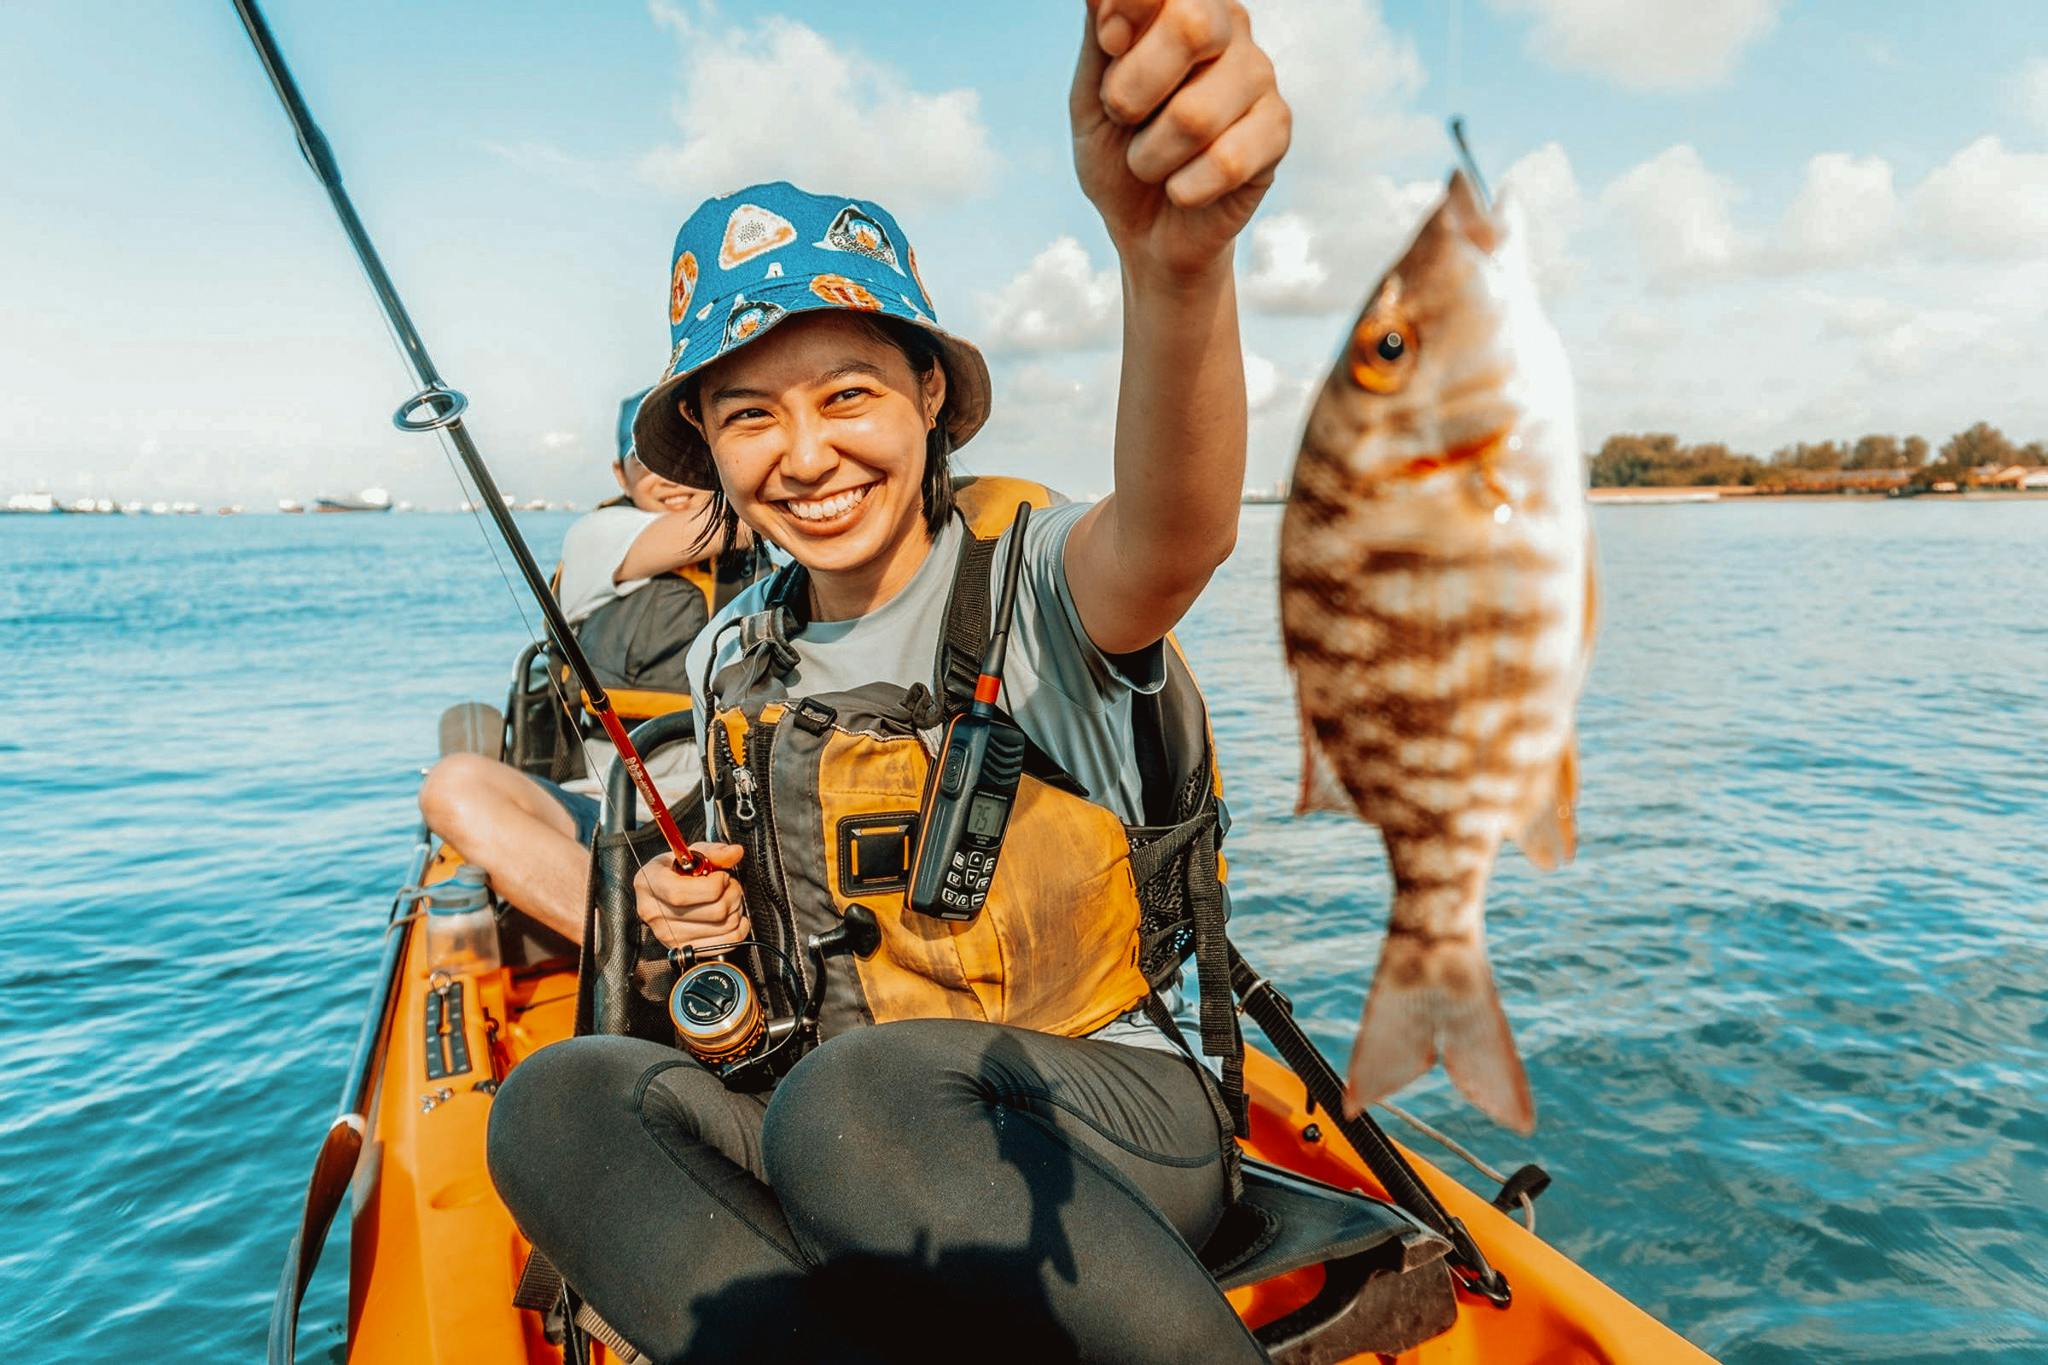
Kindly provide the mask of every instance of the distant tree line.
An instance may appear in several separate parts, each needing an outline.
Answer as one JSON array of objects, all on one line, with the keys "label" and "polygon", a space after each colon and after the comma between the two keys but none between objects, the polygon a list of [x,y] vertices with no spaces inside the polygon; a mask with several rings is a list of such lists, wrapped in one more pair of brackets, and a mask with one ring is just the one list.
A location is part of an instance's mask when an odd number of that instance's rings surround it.
[{"label": "distant tree line", "polygon": [[1591,483],[1596,487],[1736,486],[1762,488],[1799,486],[1802,474],[1911,471],[1908,487],[1927,487],[1940,482],[1967,483],[1979,467],[2048,466],[2048,443],[2038,440],[2019,446],[1987,422],[1980,421],[1952,436],[1935,451],[1921,435],[1870,434],[1846,441],[1799,442],[1776,449],[1767,461],[1717,442],[1685,445],[1672,433],[1617,434],[1609,437],[1591,460]]}]

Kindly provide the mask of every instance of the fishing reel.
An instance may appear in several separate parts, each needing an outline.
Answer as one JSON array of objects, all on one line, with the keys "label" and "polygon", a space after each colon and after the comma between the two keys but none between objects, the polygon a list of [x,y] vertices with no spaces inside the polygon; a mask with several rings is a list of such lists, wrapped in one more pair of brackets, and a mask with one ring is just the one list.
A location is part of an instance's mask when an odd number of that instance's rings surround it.
[{"label": "fishing reel", "polygon": [[[880,946],[881,933],[878,919],[866,905],[852,904],[836,928],[809,936],[804,945],[812,972],[808,988],[790,955],[774,945],[752,938],[704,949],[691,946],[670,950],[668,957],[679,974],[668,996],[668,1014],[685,1049],[733,1088],[748,1088],[782,1075],[814,1042],[824,995],[827,960],[848,954],[866,958]],[[751,947],[775,958],[790,997],[803,1002],[796,1015],[769,1020],[752,977],[729,956]]]}]

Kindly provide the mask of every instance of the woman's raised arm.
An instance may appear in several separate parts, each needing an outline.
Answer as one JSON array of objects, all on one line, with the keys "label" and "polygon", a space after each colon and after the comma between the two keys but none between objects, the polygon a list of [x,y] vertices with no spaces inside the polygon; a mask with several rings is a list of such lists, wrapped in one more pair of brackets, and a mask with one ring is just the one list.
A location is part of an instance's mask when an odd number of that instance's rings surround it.
[{"label": "woman's raised arm", "polygon": [[1115,431],[1114,492],[1083,517],[1068,540],[1065,569],[1081,621],[1098,648],[1117,654],[1151,645],[1172,629],[1234,546],[1245,463],[1246,403],[1232,258],[1236,238],[1263,197],[1289,141],[1291,116],[1242,6],[1219,0],[1090,0],[1070,101],[1077,172],[1084,191],[1101,213],[1120,260],[1124,300],[1122,369]]}]

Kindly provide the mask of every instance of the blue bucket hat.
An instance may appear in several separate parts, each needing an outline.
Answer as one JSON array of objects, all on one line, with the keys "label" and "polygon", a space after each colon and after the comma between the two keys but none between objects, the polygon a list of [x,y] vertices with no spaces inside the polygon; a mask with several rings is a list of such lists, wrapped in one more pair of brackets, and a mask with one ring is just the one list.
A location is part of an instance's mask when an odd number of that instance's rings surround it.
[{"label": "blue bucket hat", "polygon": [[940,329],[909,242],[891,215],[872,202],[808,193],[780,181],[747,188],[703,203],[677,231],[672,259],[669,315],[672,347],[667,369],[639,404],[631,433],[638,458],[656,473],[691,487],[716,488],[716,470],[700,433],[677,411],[682,387],[695,372],[796,314],[825,309],[848,309],[891,317],[924,329],[934,343],[947,373],[947,395],[939,420],[956,449],[986,422],[992,390],[986,362],[974,346]]},{"label": "blue bucket hat", "polygon": [[634,435],[634,423],[639,407],[651,390],[643,388],[622,401],[616,425],[616,450],[615,463],[624,465],[635,456]]}]

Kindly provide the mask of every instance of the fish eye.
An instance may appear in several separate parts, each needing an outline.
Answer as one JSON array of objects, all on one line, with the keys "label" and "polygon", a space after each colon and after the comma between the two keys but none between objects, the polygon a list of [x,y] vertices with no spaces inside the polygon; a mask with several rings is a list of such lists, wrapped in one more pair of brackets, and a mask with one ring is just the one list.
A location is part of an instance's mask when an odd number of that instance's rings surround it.
[{"label": "fish eye", "polygon": [[1377,308],[1355,329],[1348,368],[1351,378],[1361,388],[1373,394],[1391,394],[1404,388],[1414,367],[1415,336],[1413,331],[1397,311]]}]

